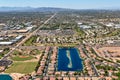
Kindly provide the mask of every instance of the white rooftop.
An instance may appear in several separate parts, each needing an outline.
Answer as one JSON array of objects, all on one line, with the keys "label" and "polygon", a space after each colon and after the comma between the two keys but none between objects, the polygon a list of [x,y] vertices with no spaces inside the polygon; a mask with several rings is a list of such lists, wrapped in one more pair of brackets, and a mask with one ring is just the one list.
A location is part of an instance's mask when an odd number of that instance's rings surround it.
[{"label": "white rooftop", "polygon": [[9,45],[13,43],[14,42],[0,42],[0,45]]}]

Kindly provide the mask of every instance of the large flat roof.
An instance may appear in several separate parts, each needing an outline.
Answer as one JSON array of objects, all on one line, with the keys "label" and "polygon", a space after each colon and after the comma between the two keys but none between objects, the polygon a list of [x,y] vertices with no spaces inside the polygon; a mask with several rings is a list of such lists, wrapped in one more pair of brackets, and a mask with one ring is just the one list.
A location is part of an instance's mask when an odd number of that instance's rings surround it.
[{"label": "large flat roof", "polygon": [[14,42],[0,42],[0,45],[9,45],[13,43]]}]

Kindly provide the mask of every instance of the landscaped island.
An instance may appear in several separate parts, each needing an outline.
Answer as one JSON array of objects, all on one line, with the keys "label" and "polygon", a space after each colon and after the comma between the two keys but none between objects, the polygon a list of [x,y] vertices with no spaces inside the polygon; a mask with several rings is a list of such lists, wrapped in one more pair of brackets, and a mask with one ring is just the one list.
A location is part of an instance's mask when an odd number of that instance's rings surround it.
[{"label": "landscaped island", "polygon": [[67,50],[67,56],[69,59],[69,61],[68,68],[72,68],[72,61],[70,56],[70,52],[71,51]]}]

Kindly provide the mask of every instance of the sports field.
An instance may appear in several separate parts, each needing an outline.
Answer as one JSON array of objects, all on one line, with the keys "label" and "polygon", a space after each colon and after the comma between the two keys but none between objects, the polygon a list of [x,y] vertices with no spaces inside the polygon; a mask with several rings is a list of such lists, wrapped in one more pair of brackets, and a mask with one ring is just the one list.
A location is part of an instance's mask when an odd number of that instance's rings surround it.
[{"label": "sports field", "polygon": [[25,74],[30,73],[36,70],[35,69],[35,68],[37,64],[37,62],[14,62],[11,66],[10,68],[6,69],[5,73],[20,73],[24,74],[25,72]]}]

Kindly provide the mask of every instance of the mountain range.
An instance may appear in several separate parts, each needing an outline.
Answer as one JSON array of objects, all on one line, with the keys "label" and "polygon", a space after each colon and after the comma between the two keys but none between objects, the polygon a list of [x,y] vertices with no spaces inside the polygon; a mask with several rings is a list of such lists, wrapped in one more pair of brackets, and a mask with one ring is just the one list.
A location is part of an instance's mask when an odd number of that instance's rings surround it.
[{"label": "mountain range", "polygon": [[30,7],[0,7],[0,12],[14,12],[12,11],[21,12],[41,12],[52,11],[56,12],[54,11],[59,11],[70,10],[74,10],[72,9],[63,8],[59,8],[47,7],[40,7],[36,8]]},{"label": "mountain range", "polygon": [[[36,8],[30,7],[0,7],[0,12],[40,12],[53,11],[51,12],[60,11],[64,11],[77,10],[81,10],[79,9],[75,9],[61,8],[47,7],[40,7]],[[116,7],[111,7],[113,8],[106,7],[108,8],[102,8],[103,11],[104,9],[107,10],[120,10],[120,8]],[[101,10],[101,8],[97,8],[99,9],[93,9],[94,10]],[[82,8],[82,10],[83,10],[83,9]],[[92,10],[92,9],[91,9],[91,10]]]}]

